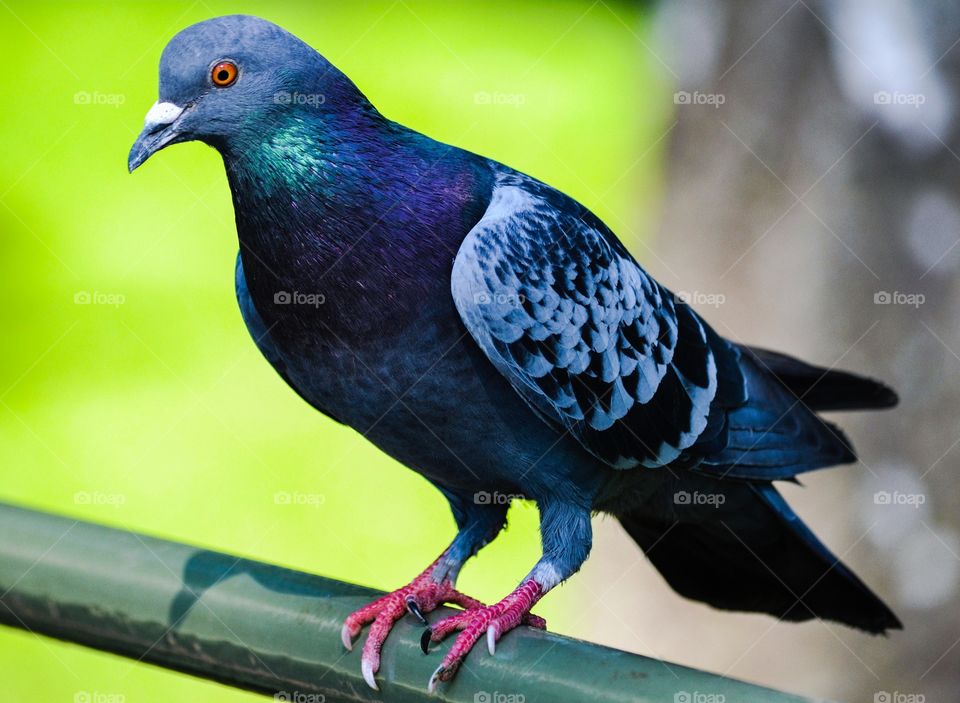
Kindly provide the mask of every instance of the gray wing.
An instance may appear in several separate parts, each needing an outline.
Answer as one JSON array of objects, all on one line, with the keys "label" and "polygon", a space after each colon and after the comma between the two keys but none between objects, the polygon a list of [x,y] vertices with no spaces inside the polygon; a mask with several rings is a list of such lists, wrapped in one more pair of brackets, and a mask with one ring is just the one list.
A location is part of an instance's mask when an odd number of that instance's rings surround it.
[{"label": "gray wing", "polygon": [[[454,262],[451,288],[457,310],[474,340],[529,405],[548,423],[575,436],[588,451],[615,467],[662,466],[672,462],[698,442],[722,441],[726,423],[722,405],[742,402],[745,394],[734,348],[714,333],[693,311],[643,271],[604,224],[577,202],[528,177],[512,172],[499,174],[487,212],[466,236]],[[718,403],[718,364],[729,372]]]}]

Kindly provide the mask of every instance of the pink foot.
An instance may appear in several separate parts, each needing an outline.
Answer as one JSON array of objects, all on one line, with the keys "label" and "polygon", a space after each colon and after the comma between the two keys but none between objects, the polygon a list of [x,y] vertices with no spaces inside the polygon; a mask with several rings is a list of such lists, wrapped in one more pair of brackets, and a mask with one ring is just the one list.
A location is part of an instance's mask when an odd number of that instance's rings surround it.
[{"label": "pink foot", "polygon": [[502,635],[521,624],[525,624],[540,629],[546,629],[545,619],[528,612],[544,593],[539,583],[528,579],[501,601],[491,606],[474,607],[441,620],[436,626],[426,632],[421,643],[425,650],[428,641],[439,642],[455,629],[461,632],[428,683],[428,691],[433,692],[438,682],[452,679],[463,660],[480,637],[486,632],[488,649],[492,656],[495,651],[495,645]]},{"label": "pink foot", "polygon": [[352,641],[360,633],[363,626],[372,622],[361,656],[361,671],[366,682],[373,690],[378,690],[374,675],[379,669],[381,648],[393,626],[408,610],[427,624],[422,614],[433,610],[443,603],[452,603],[468,609],[479,609],[484,607],[482,603],[456,590],[450,580],[444,580],[438,583],[431,577],[438,564],[439,558],[408,585],[383,596],[348,616],[344,623],[341,633],[342,642],[348,650],[352,650]]}]

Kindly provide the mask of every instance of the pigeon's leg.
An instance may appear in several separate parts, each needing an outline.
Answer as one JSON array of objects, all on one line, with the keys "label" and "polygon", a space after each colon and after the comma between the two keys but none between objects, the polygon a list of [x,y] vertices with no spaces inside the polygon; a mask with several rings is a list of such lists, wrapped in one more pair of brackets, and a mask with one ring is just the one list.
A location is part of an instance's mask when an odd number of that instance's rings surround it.
[{"label": "pigeon's leg", "polygon": [[496,641],[505,633],[521,624],[544,628],[546,623],[540,618],[531,614],[530,609],[551,589],[577,571],[585,560],[591,548],[592,536],[589,510],[557,502],[546,503],[540,502],[543,556],[516,589],[496,604],[459,613],[442,620],[433,628],[430,641],[438,642],[455,629],[461,632],[428,683],[428,688],[432,693],[438,681],[449,681],[477,640],[486,633],[489,653],[494,654]]},{"label": "pigeon's leg", "polygon": [[344,623],[341,634],[344,647],[352,650],[352,641],[360,632],[364,625],[372,623],[362,651],[361,668],[365,681],[376,690],[375,674],[379,668],[381,648],[395,622],[409,612],[426,624],[423,615],[446,603],[455,604],[467,609],[484,607],[482,603],[456,590],[454,586],[459,571],[463,564],[483,546],[493,539],[505,524],[507,505],[476,505],[463,500],[450,500],[459,530],[452,543],[439,557],[408,585],[385,595],[351,614]]}]

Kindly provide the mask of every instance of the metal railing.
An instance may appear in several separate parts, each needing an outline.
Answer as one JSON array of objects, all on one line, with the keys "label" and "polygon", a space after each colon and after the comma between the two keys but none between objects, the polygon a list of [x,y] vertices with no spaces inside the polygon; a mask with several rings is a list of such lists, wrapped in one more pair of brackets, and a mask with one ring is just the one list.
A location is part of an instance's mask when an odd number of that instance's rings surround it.
[{"label": "metal railing", "polygon": [[426,656],[419,649],[420,626],[407,617],[399,623],[385,645],[379,675],[380,693],[367,688],[360,675],[359,647],[347,653],[340,642],[340,627],[347,614],[379,594],[370,589],[147,536],[0,503],[0,619],[2,623],[290,701],[309,703],[349,701],[465,701],[471,703],[560,703],[564,701],[690,703],[707,700],[735,703],[800,701],[804,699],[665,662],[523,627],[505,637],[492,658],[482,646],[475,647],[455,679],[431,697],[425,686],[444,649]]}]

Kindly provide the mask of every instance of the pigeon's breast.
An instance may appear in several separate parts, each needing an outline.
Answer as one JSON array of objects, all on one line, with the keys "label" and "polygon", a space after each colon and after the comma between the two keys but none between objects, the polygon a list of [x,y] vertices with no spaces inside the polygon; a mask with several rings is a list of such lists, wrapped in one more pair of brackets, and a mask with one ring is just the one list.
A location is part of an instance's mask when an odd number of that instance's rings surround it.
[{"label": "pigeon's breast", "polygon": [[607,472],[571,438],[562,436],[536,416],[496,370],[464,329],[450,299],[439,305],[425,306],[423,313],[386,335],[380,335],[353,346],[332,339],[314,353],[305,352],[287,360],[288,379],[310,403],[353,428],[397,460],[440,485],[459,490],[501,490],[542,495],[570,480],[588,492]]}]

